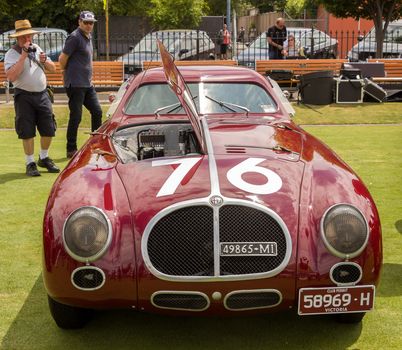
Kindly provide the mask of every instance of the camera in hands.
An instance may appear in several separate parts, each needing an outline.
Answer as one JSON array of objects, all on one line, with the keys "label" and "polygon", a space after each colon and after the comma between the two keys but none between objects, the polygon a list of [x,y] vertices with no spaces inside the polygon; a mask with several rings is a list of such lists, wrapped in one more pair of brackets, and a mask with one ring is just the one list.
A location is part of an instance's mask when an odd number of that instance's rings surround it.
[{"label": "camera in hands", "polygon": [[27,47],[29,48],[25,48],[24,46],[23,50],[28,53],[35,53],[37,51],[36,46],[35,48],[32,44]]}]

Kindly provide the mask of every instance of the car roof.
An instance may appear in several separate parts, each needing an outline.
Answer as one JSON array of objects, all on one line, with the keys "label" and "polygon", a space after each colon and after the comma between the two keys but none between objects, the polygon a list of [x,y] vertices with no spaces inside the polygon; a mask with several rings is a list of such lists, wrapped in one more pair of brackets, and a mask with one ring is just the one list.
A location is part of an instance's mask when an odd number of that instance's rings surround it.
[{"label": "car roof", "polygon": [[[186,81],[194,81],[192,82],[201,81],[206,82],[210,81],[235,82],[257,82],[263,85],[266,81],[263,76],[251,69],[243,67],[224,66],[218,65],[216,66],[212,65],[210,66],[179,66],[177,67]],[[145,79],[147,83],[152,82],[166,82],[166,77],[163,69],[160,67],[158,68],[154,68],[143,72],[139,75],[141,79]]]}]

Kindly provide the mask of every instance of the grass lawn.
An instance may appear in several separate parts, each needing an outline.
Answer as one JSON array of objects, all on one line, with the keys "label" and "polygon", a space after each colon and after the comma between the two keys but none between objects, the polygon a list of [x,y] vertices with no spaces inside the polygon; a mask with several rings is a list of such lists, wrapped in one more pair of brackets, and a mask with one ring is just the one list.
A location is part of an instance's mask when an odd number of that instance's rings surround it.
[{"label": "grass lawn", "polygon": [[[57,174],[42,173],[40,178],[26,178],[22,147],[13,130],[0,130],[0,146],[3,151],[0,163],[0,197],[2,201],[0,208],[1,219],[0,236],[0,349],[184,349],[402,349],[402,216],[402,118],[401,105],[375,104],[360,108],[332,106],[320,107],[321,115],[304,107],[297,108],[299,113],[295,120],[302,124],[311,124],[319,118],[324,124],[354,120],[358,124],[370,118],[381,124],[397,123],[392,125],[308,126],[306,130],[323,140],[354,168],[368,186],[377,204],[380,213],[383,231],[384,263],[381,282],[377,291],[375,311],[368,313],[360,325],[338,324],[323,316],[302,318],[290,312],[251,317],[215,318],[200,318],[192,317],[180,318],[143,314],[127,310],[101,311],[84,330],[64,331],[57,328],[50,316],[41,275],[42,222],[44,209],[49,192]],[[51,148],[51,156],[61,168],[68,164],[65,158],[65,130],[60,129]],[[4,114],[9,106],[0,105],[1,129],[13,118]],[[65,124],[66,108],[60,107],[60,111],[56,110],[60,126]],[[81,128],[78,139],[81,145],[88,136]],[[88,118],[84,117],[83,126],[88,126]],[[373,109],[388,107],[387,111]]]}]

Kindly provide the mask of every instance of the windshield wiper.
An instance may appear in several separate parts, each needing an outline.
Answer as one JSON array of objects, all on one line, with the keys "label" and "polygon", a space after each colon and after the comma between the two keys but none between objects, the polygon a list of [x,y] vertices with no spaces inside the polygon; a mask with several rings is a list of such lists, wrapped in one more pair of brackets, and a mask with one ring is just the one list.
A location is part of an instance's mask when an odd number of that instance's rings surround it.
[{"label": "windshield wiper", "polygon": [[[154,111],[154,114],[156,118],[160,117],[159,111],[160,112],[166,109],[169,109],[167,112],[166,112],[167,114],[171,113],[180,107],[182,107],[181,103],[179,102],[173,104],[165,106],[159,108]],[[199,97],[197,96],[192,97],[193,101],[197,98]],[[170,109],[168,108],[172,108]]]},{"label": "windshield wiper", "polygon": [[230,107],[230,106],[238,108],[246,112],[246,115],[247,117],[250,111],[247,107],[242,106],[228,102],[224,101],[220,101],[213,98],[209,96],[205,95],[205,97],[214,102],[218,104],[222,107],[224,107],[232,111],[233,112],[237,112],[236,110]]},{"label": "windshield wiper", "polygon": [[159,108],[154,111],[154,116],[155,114],[156,119],[161,116],[160,115],[159,112],[163,111],[163,110],[171,108],[171,110],[167,112],[169,113],[173,111],[180,106],[181,106],[181,103],[179,102],[173,104],[165,106]]}]

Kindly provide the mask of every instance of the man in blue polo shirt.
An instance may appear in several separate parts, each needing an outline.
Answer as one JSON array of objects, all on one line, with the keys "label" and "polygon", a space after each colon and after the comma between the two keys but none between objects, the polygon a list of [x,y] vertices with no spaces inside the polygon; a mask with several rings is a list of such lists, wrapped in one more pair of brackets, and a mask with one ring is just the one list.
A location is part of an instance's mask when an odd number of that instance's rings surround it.
[{"label": "man in blue polo shirt", "polygon": [[93,132],[100,127],[102,120],[102,111],[92,81],[92,63],[93,49],[91,33],[96,20],[94,14],[89,11],[82,11],[79,17],[78,28],[71,33],[67,39],[59,60],[61,68],[64,72],[64,84],[69,100],[69,105],[70,113],[67,131],[67,158],[73,157],[77,150],[77,135],[78,129],[82,116],[82,106],[84,105],[89,111],[91,115],[91,128]]}]

